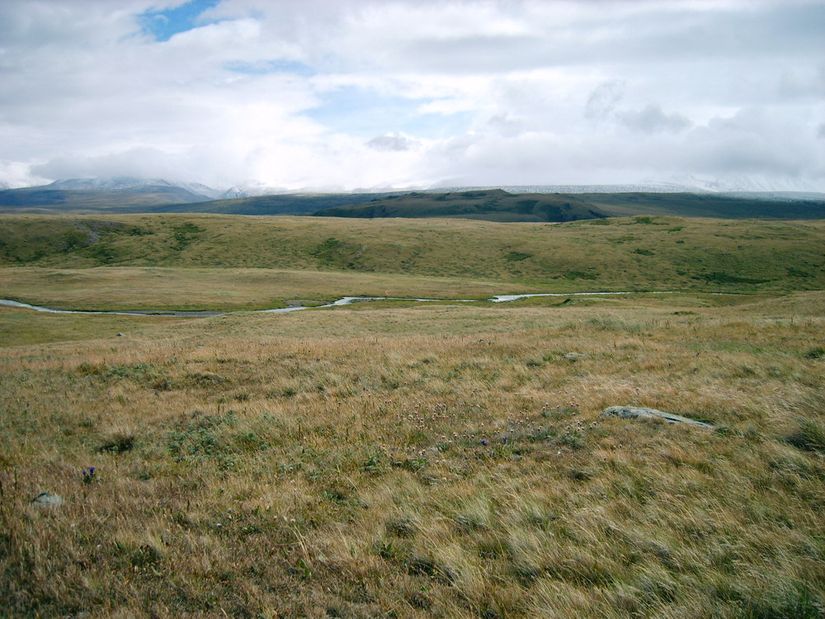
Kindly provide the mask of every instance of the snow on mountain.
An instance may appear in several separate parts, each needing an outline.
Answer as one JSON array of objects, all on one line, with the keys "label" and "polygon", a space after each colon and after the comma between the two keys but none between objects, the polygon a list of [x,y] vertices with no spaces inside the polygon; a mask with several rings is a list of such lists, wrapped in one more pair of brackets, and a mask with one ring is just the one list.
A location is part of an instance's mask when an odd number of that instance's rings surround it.
[{"label": "snow on mountain", "polygon": [[223,190],[220,197],[226,199],[234,199],[276,194],[293,193],[283,188],[272,187],[256,181],[248,181],[241,184],[233,186],[225,190]]},{"label": "snow on mountain", "polygon": [[250,194],[245,190],[238,186],[233,186],[228,189],[222,192],[220,198],[225,199],[234,199],[250,197]]},{"label": "snow on mountain", "polygon": [[110,178],[81,178],[61,179],[57,180],[46,186],[48,189],[63,190],[73,190],[94,191],[99,190],[118,191],[153,186],[173,186],[172,184],[162,179],[147,179],[131,177],[112,177]]},{"label": "snow on mountain", "polygon": [[762,193],[767,194],[778,193],[818,193],[823,191],[825,187],[817,186],[811,182],[791,177],[774,177],[768,178],[749,175],[729,175],[723,178],[691,175],[673,178],[672,184],[684,187],[686,191],[700,191],[718,193]]},{"label": "snow on mountain", "polygon": [[223,191],[215,189],[201,183],[187,182],[171,182],[164,179],[152,178],[124,177],[114,177],[104,178],[97,177],[93,178],[58,179],[43,188],[54,190],[85,191],[131,191],[161,187],[171,189],[175,188],[182,189],[197,196],[210,199],[217,199],[222,197]]},{"label": "snow on mountain", "polygon": [[[359,193],[398,191],[417,191],[440,192],[495,189],[502,189],[511,193],[621,193],[628,192],[756,194],[777,198],[790,197],[798,199],[805,197],[821,199],[825,188],[813,186],[809,183],[790,178],[771,180],[748,176],[717,178],[687,175],[664,180],[644,180],[639,183],[587,185],[545,185],[449,186],[441,184],[427,188],[377,188],[359,189]],[[321,193],[332,191],[328,189],[288,190],[284,188],[272,187],[258,181],[249,181],[227,188],[215,188],[195,182],[169,181],[165,179],[126,177],[61,179],[39,188],[44,189],[86,191],[151,191],[160,189],[170,191],[179,189],[206,200],[234,199],[290,193]],[[0,190],[9,189],[8,184],[0,182]],[[335,193],[350,193],[340,190]]]},{"label": "snow on mountain", "polygon": [[195,194],[207,197],[211,199],[219,199],[223,198],[224,191],[220,189],[216,189],[200,183],[194,182],[176,182],[174,185]]}]

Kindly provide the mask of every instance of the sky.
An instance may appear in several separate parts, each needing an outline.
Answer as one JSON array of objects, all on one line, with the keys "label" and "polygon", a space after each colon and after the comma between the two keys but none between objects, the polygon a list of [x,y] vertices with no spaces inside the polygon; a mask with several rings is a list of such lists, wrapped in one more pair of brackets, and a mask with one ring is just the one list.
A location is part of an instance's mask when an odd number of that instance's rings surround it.
[{"label": "sky", "polygon": [[374,0],[117,0],[1,0],[0,13],[0,185],[16,188],[66,178],[130,176],[202,183],[215,187],[264,187],[285,190],[344,190],[418,187],[670,183],[733,189],[825,191],[825,0],[500,1]]}]

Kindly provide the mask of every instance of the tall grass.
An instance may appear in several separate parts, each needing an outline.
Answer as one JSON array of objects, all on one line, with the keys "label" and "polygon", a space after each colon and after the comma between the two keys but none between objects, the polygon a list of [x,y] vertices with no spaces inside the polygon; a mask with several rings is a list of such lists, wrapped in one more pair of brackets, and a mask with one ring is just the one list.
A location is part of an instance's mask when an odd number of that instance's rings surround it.
[{"label": "tall grass", "polygon": [[[823,424],[823,361],[806,354],[823,333],[825,294],[809,293],[752,301],[702,297],[577,300],[560,307],[545,299],[504,307],[443,306],[357,307],[279,316],[247,315],[184,321],[119,322],[115,317],[42,316],[0,309],[0,325],[48,322],[51,343],[21,343],[0,350],[0,599],[9,615],[176,616],[673,616],[818,617],[825,611],[824,468],[818,437]],[[600,417],[601,409],[614,403],[647,405],[709,420],[717,431]],[[60,507],[36,507],[30,500],[41,491],[59,493],[66,501]],[[72,342],[61,342],[81,319],[94,322]],[[95,465],[94,479],[85,480],[82,469]]]}]

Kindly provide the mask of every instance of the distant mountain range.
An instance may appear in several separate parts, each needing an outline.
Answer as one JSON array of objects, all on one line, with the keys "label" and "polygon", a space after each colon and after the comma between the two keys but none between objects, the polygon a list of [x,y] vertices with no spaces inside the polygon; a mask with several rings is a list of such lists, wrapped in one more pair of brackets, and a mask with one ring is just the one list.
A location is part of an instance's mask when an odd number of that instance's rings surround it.
[{"label": "distant mountain range", "polygon": [[[48,205],[66,198],[71,202],[72,194],[64,195],[50,192],[82,192],[98,194],[98,203],[119,198],[122,203],[133,203],[148,204],[154,201],[154,196],[158,196],[158,204],[179,203],[191,203],[222,199],[232,199],[280,192],[274,189],[259,185],[239,186],[222,189],[216,189],[200,183],[192,182],[171,182],[164,179],[125,177],[61,179],[46,185],[20,188],[11,190],[6,186],[0,185],[0,189],[18,193],[22,196],[21,201],[27,201],[35,205],[36,200]],[[10,201],[9,196],[4,196],[3,202]]]},{"label": "distant mountain range", "polygon": [[157,205],[206,202],[214,198],[193,185],[186,186],[157,179],[138,179],[122,177],[106,179],[69,179],[56,181],[48,185],[4,190],[0,192],[0,210],[51,210],[84,211],[119,210],[126,206],[140,206],[144,207]]},{"label": "distant mountain range", "polygon": [[679,185],[609,185],[575,186],[550,185],[470,188],[449,188],[422,190],[345,193],[290,193],[255,185],[219,190],[201,184],[129,177],[61,179],[44,186],[0,190],[0,212],[153,213],[193,212],[256,215],[308,215],[369,218],[394,217],[420,218],[427,217],[473,218],[500,221],[559,221],[629,215],[668,215],[737,218],[761,217],[803,219],[825,218],[825,193],[779,191],[724,193],[701,190],[687,191]]}]

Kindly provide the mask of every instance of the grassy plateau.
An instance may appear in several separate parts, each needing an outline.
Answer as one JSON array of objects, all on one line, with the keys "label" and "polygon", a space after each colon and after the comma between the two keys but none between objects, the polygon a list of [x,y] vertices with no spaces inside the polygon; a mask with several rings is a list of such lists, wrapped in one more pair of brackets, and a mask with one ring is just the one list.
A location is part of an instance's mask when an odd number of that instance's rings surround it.
[{"label": "grassy plateau", "polygon": [[0,287],[6,297],[73,308],[118,308],[243,309],[274,307],[296,300],[323,301],[346,295],[434,296],[439,298],[474,297],[513,292],[605,290],[623,291],[684,290],[727,292],[756,292],[825,289],[825,222],[733,221],[646,216],[556,224],[496,223],[460,220],[340,219],[325,218],[139,215],[94,217],[0,216]]},{"label": "grassy plateau", "polygon": [[[502,224],[474,221],[119,215],[115,216],[0,216],[0,297],[61,308],[233,309],[222,317],[186,318],[43,314],[0,306],[0,612],[10,616],[161,617],[822,617],[825,604],[825,222],[731,221],[648,216],[554,224]],[[440,304],[390,300],[279,315],[243,311],[301,301],[310,304],[354,294],[440,298]],[[610,405],[650,406],[713,424],[713,429],[601,416]],[[631,295],[546,297],[501,304],[450,302],[511,292],[571,292],[632,291]],[[59,494],[63,504],[43,507],[32,501],[41,492]]]}]

